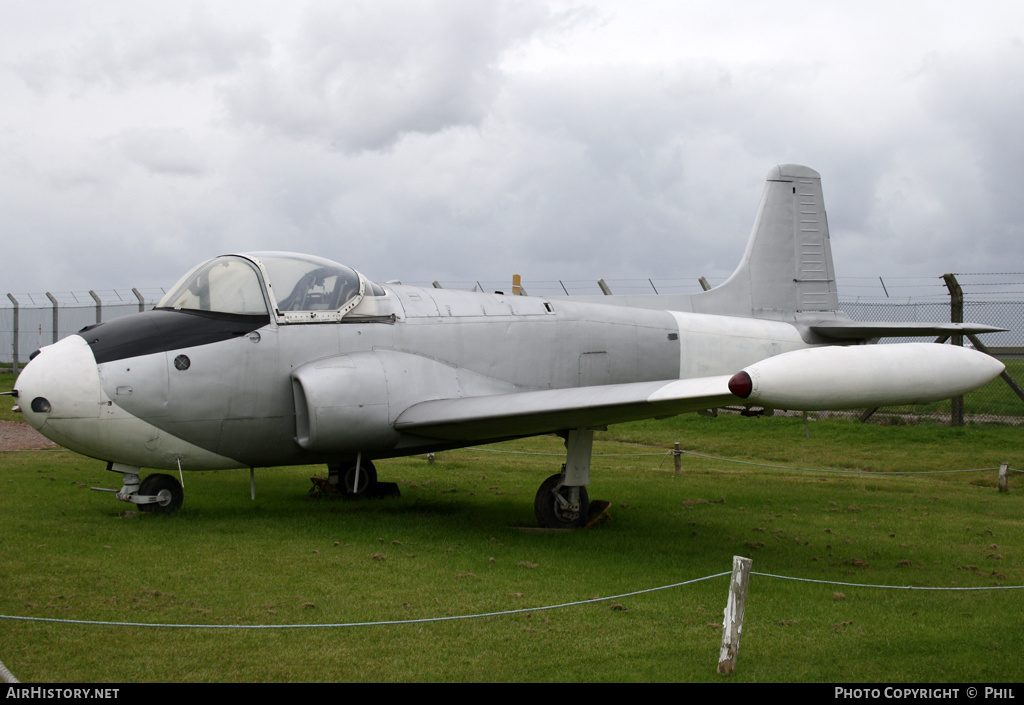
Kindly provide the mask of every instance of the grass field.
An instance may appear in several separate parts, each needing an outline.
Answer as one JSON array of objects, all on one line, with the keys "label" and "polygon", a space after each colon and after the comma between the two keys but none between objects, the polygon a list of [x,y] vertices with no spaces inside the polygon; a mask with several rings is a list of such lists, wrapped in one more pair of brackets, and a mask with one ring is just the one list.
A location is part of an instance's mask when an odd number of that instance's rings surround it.
[{"label": "grass field", "polygon": [[[950,588],[1024,586],[1024,485],[1015,477],[1007,494],[996,491],[996,466],[1024,467],[1022,430],[1010,426],[865,425],[843,420],[811,421],[809,440],[799,418],[688,417],[613,427],[597,441],[590,497],[612,501],[611,518],[584,532],[531,532],[533,495],[542,479],[559,468],[562,442],[554,436],[441,454],[432,465],[423,456],[378,462],[381,479],[399,482],[402,498],[355,502],[310,498],[308,479],[319,467],[257,470],[257,499],[250,501],[247,471],[187,474],[183,510],[173,517],[122,515],[127,505],[86,488],[117,485],[102,463],[64,452],[0,455],[1,614],[83,620],[198,625],[308,625],[434,618],[530,608],[524,613],[467,620],[350,627],[255,630],[126,627],[0,620],[0,658],[23,682],[488,681],[720,681],[716,668],[729,578],[719,577],[672,589],[551,610],[539,607],[663,586],[729,571],[734,554],[753,558],[752,581],[735,682],[1019,682],[1024,677],[1021,590],[929,591],[836,585],[840,583]],[[662,454],[675,440],[694,453],[814,471],[731,463],[685,454],[680,476]],[[900,475],[967,468],[991,468],[973,473]],[[827,582],[794,582],[763,573]]]}]

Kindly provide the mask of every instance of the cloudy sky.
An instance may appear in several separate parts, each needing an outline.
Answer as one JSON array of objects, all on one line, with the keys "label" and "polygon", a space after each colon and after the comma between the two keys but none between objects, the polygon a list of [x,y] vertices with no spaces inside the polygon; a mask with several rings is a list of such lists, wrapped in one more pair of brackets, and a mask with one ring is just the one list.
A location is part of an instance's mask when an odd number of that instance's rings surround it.
[{"label": "cloudy sky", "polygon": [[706,277],[719,282],[732,271],[744,249],[768,169],[783,161],[807,164],[822,174],[840,290],[855,277],[936,277],[945,272],[1024,272],[1024,2],[811,2],[535,0],[380,0],[200,2],[0,0],[0,293],[170,286],[193,263],[225,252],[268,249],[303,251],[339,260],[378,280],[503,281],[520,272],[525,281]]}]

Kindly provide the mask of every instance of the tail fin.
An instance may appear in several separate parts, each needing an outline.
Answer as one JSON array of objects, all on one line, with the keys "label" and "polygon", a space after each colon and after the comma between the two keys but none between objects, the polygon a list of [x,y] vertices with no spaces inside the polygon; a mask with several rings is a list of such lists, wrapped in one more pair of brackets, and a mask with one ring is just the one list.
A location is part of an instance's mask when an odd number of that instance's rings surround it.
[{"label": "tail fin", "polygon": [[819,174],[806,166],[783,164],[775,167],[769,172],[759,209],[746,251],[736,271],[720,286],[692,297],[693,311],[776,319],[791,318],[793,313],[836,311],[839,307],[827,222]]}]

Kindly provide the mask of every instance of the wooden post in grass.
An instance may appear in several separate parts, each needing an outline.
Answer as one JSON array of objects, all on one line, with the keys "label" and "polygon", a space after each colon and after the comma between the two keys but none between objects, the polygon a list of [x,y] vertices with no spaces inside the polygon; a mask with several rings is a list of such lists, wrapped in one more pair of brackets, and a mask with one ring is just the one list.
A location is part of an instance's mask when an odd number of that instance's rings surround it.
[{"label": "wooden post in grass", "polygon": [[718,668],[718,673],[724,675],[730,675],[735,672],[748,587],[752,559],[738,556],[733,557],[733,570],[730,583],[729,595],[724,615],[722,643]]},{"label": "wooden post in grass", "polygon": [[674,445],[674,449],[673,453],[674,457],[674,470],[676,475],[679,475],[681,472],[681,456],[680,443],[675,441]]},{"label": "wooden post in grass", "polygon": [[1007,492],[1008,490],[1008,463],[1002,463],[1000,465],[998,477],[998,489],[1000,493]]}]

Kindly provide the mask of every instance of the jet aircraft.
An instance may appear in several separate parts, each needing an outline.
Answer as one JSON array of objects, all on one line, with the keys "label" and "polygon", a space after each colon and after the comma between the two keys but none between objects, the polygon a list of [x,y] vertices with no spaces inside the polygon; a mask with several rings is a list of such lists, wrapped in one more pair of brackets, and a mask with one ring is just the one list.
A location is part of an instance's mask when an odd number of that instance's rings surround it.
[{"label": "jet aircraft", "polygon": [[541,483],[534,502],[538,523],[545,527],[578,527],[587,520],[589,473],[594,431],[612,423],[733,406],[797,410],[856,408],[931,401],[960,395],[1000,375],[1003,364],[973,349],[930,343],[870,345],[885,336],[943,336],[999,330],[969,323],[857,323],[840,311],[819,173],[800,165],[780,165],[770,170],[749,243],[736,272],[722,285],[697,294],[551,298],[471,292],[374,283],[353,269],[320,257],[274,252],[223,255],[191,269],[152,310],[87,327],[37,352],[18,378],[13,393],[27,421],[43,435],[72,450],[104,461],[124,479],[117,497],[150,512],[173,512],[183,504],[183,488],[172,474],[156,473],[141,479],[142,468],[179,471],[326,463],[330,482],[346,494],[370,494],[377,483],[375,460],[541,434],[560,433],[566,444],[566,465]]}]

